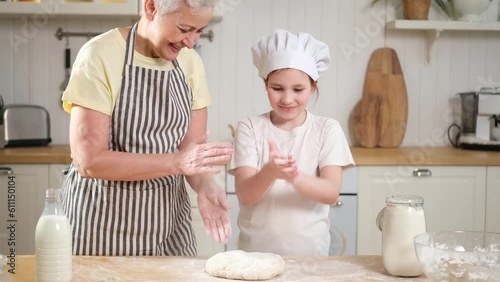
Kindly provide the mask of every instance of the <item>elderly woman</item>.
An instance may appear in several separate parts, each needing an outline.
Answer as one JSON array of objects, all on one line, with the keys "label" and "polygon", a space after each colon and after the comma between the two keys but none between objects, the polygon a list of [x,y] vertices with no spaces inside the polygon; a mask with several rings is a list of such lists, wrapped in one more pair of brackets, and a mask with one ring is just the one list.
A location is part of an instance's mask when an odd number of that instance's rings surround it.
[{"label": "elderly woman", "polygon": [[63,97],[64,110],[71,113],[70,142],[73,162],[63,183],[63,206],[73,228],[73,254],[81,255],[196,255],[196,242],[191,224],[191,207],[184,183],[184,175],[197,194],[198,205],[208,234],[220,242],[226,242],[231,233],[227,210],[230,206],[223,191],[213,180],[212,174],[219,172],[211,165],[229,160],[232,153],[232,144],[220,142],[206,143],[207,106],[211,103],[202,60],[192,48],[212,16],[214,7],[218,0],[144,0],[143,15],[137,24],[130,27],[114,29],[94,38],[82,47],[75,61],[70,81]]}]

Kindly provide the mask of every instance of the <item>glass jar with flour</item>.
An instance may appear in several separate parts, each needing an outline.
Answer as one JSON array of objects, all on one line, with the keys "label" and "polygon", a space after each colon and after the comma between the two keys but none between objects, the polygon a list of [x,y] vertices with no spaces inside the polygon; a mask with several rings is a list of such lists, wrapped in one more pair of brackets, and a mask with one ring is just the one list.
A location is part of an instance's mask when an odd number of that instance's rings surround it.
[{"label": "glass jar with flour", "polygon": [[396,276],[411,277],[418,276],[423,273],[417,258],[414,245],[414,237],[418,235],[426,232],[426,227],[425,216],[423,208],[423,197],[414,195],[393,195],[386,198],[386,205],[379,213],[377,217],[377,226],[382,232],[382,249],[383,263],[386,270],[391,274]]}]

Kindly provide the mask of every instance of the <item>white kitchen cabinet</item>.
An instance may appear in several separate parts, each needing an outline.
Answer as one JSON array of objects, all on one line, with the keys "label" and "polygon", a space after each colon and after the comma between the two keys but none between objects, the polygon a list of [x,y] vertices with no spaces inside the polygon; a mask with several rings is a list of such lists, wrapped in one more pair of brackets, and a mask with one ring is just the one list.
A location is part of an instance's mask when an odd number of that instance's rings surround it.
[{"label": "white kitchen cabinet", "polygon": [[[486,167],[482,166],[430,166],[425,168],[406,166],[361,166],[359,169],[357,255],[381,255],[381,248],[382,236],[376,225],[376,216],[385,205],[386,197],[395,194],[411,194],[423,196],[427,227],[427,231],[464,230],[483,231],[485,227]],[[432,176],[414,176],[414,169],[426,169],[431,172]],[[426,171],[421,172],[425,175]]]},{"label": "white kitchen cabinet", "polygon": [[104,0],[82,1],[65,1],[57,0],[53,2],[53,10],[55,14],[62,15],[91,15],[102,16],[106,15],[113,16],[111,15],[124,16],[139,16],[139,6],[137,0]]},{"label": "white kitchen cabinet", "polygon": [[[44,207],[45,191],[48,187],[49,182],[48,171],[48,165],[42,164],[40,165],[2,165],[3,169],[0,176],[0,205],[2,208],[0,212],[0,253],[6,255],[11,253],[10,248],[15,247],[15,255],[34,254],[35,249],[34,240],[36,225]],[[15,246],[9,244],[9,239],[15,240]],[[6,168],[10,168],[11,174],[7,174]],[[10,229],[6,228],[12,224],[15,228]]]},{"label": "white kitchen cabinet", "polygon": [[11,0],[6,1],[0,1],[0,15],[47,15],[52,14],[52,2],[55,0],[41,0],[38,2],[15,2]]},{"label": "white kitchen cabinet", "polygon": [[[222,0],[218,2],[218,3],[214,8],[213,15],[211,21],[212,22],[221,22],[224,14],[224,2],[226,2]],[[142,17],[143,11],[142,7],[143,5],[143,1],[145,0],[140,0],[139,3],[139,15],[141,15]]]},{"label": "white kitchen cabinet", "polygon": [[496,232],[500,233],[500,167],[496,166],[487,167],[487,173],[486,196],[486,231],[491,232]]},{"label": "white kitchen cabinet", "polygon": [[[20,2],[9,0],[5,1],[0,1],[0,16],[4,16],[11,17],[23,15],[34,15],[36,20],[48,20],[41,18],[43,16],[51,17],[86,16],[122,16],[138,17],[142,15],[142,5],[143,1],[133,0],[79,0],[39,0],[39,2]],[[211,22],[221,22],[224,12],[224,1],[220,1],[215,7]]]},{"label": "white kitchen cabinet", "polygon": [[37,15],[38,18],[42,15],[53,16],[76,16],[80,15],[91,16],[139,16],[139,5],[137,0],[98,0],[84,1],[51,0],[41,0],[38,2],[14,2],[10,0],[6,1],[0,1],[0,15],[6,16],[11,15]]}]

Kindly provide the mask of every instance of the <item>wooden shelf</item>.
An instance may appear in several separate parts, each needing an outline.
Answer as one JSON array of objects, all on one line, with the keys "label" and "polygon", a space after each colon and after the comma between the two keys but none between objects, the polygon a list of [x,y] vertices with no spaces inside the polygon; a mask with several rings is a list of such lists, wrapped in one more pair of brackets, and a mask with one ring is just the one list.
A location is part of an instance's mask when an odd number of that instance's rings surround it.
[{"label": "wooden shelf", "polygon": [[500,31],[500,22],[472,22],[450,21],[439,21],[417,20],[396,20],[387,23],[387,27],[390,29],[398,29],[421,30],[426,30],[443,31],[447,30],[462,31]]},{"label": "wooden shelf", "polygon": [[24,15],[28,14],[30,15],[41,14],[48,14],[52,12],[52,7],[51,3],[47,1],[35,2],[22,2],[0,1],[0,16],[7,16]]},{"label": "wooden shelf", "polygon": [[134,16],[138,18],[139,13],[138,8],[138,4],[136,0],[125,0],[122,2],[108,2],[101,0],[96,0],[93,2],[68,2],[60,0],[40,0],[40,2],[24,2],[2,1],[0,3],[0,17],[13,17],[37,15],[42,14],[48,17],[58,17],[91,16],[120,16]]},{"label": "wooden shelf", "polygon": [[444,31],[500,31],[500,22],[473,22],[451,21],[440,21],[418,20],[396,20],[387,23],[387,29],[412,30],[421,30],[426,32],[427,58],[427,63],[430,63],[435,42],[439,39],[440,33]]},{"label": "wooden shelf", "polygon": [[[0,0],[0,17],[15,18],[21,16],[44,15],[53,18],[64,18],[85,17],[89,18],[96,17],[100,18],[115,17],[122,17],[137,19],[142,15],[142,1],[134,0],[97,0],[76,2],[64,0],[39,0],[39,2],[14,2],[11,0],[4,1]],[[221,22],[224,14],[224,4],[221,0],[218,5],[214,8],[214,13],[211,22]]]}]

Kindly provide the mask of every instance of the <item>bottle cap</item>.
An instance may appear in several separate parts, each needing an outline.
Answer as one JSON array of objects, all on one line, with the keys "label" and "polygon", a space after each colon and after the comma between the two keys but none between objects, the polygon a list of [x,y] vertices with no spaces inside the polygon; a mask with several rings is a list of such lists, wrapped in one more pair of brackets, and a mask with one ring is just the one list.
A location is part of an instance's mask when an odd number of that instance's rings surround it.
[{"label": "bottle cap", "polygon": [[61,195],[61,189],[47,189],[46,192],[46,197],[57,198],[59,198]]},{"label": "bottle cap", "polygon": [[7,257],[1,254],[0,255],[0,273],[2,272],[2,268],[7,265]]}]

